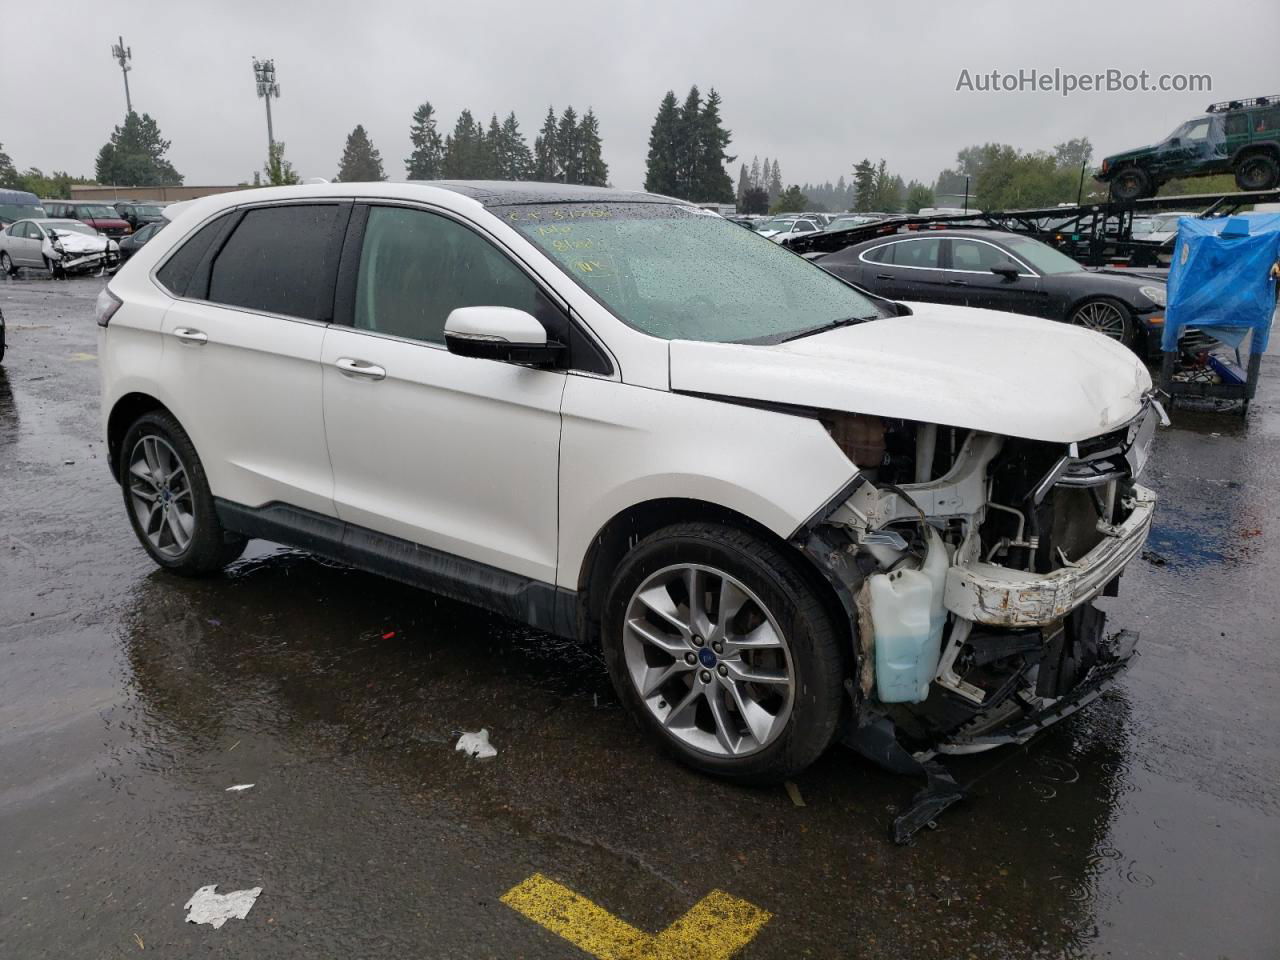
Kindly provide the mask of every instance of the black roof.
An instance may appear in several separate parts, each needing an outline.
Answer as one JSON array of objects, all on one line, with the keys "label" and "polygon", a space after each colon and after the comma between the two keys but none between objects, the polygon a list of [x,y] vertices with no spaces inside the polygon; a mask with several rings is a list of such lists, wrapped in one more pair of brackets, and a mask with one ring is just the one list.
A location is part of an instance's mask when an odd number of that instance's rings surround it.
[{"label": "black roof", "polygon": [[596,203],[611,202],[672,203],[683,204],[683,201],[651,193],[580,185],[556,183],[468,180],[440,180],[436,181],[410,181],[453,191],[476,200],[486,206],[520,205],[554,203]]}]

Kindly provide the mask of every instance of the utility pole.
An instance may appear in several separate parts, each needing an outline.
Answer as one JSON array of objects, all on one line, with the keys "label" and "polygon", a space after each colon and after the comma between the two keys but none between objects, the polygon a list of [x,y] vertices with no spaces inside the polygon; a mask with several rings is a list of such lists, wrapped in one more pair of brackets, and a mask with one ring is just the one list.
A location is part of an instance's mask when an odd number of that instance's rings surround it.
[{"label": "utility pole", "polygon": [[126,96],[127,114],[133,112],[132,107],[127,74],[131,69],[131,48],[125,46],[122,36],[118,36],[118,44],[112,46],[112,55],[117,61],[122,71]]},{"label": "utility pole", "polygon": [[965,181],[964,206],[964,213],[967,215],[970,192],[970,176],[966,174]]},{"label": "utility pole", "polygon": [[276,74],[273,59],[260,60],[255,57],[253,63],[258,97],[265,99],[269,149],[268,158],[269,163],[274,149],[274,140],[271,111],[271,99],[280,97],[280,88],[276,80]]}]

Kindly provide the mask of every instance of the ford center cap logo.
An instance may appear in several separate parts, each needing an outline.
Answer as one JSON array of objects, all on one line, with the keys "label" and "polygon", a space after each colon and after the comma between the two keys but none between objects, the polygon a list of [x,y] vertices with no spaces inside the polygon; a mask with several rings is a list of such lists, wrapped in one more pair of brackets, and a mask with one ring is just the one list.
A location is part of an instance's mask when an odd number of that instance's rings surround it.
[{"label": "ford center cap logo", "polygon": [[711,668],[715,666],[717,662],[715,654],[708,648],[704,647],[699,653],[699,660],[704,667]]}]

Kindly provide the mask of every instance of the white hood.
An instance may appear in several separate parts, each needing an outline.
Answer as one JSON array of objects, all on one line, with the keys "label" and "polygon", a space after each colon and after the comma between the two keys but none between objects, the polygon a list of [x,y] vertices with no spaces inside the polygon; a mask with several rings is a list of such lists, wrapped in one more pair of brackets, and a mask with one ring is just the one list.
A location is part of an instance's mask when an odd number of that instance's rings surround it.
[{"label": "white hood", "polygon": [[983,309],[912,303],[913,316],[886,318],[770,346],[681,341],[670,342],[670,388],[675,390],[928,422],[1035,440],[1066,443],[1090,438],[1118,427],[1137,416],[1152,380],[1132,351],[1097,333],[1055,322]]},{"label": "white hood", "polygon": [[102,236],[92,236],[69,230],[59,231],[57,239],[60,246],[69,254],[96,253],[101,252],[107,249],[108,239]]}]

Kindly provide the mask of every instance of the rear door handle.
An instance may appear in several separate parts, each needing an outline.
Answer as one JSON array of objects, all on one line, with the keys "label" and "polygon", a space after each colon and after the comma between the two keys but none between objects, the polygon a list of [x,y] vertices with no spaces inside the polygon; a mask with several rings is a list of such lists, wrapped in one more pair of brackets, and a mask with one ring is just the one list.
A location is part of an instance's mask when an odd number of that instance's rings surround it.
[{"label": "rear door handle", "polygon": [[209,337],[203,332],[192,328],[182,327],[178,327],[173,330],[173,335],[182,342],[200,345],[207,343]]},{"label": "rear door handle", "polygon": [[967,286],[969,285],[966,281],[958,280],[947,280],[948,285],[961,286]]},{"label": "rear door handle", "polygon": [[886,280],[891,280],[895,278],[891,275],[881,274],[877,274],[875,279]]},{"label": "rear door handle", "polygon": [[346,376],[363,379],[380,380],[385,378],[386,372],[384,367],[361,360],[352,358],[343,357],[336,360],[334,365]]}]

